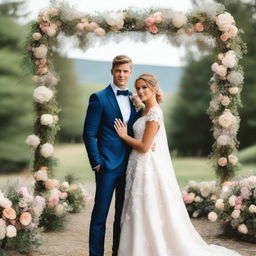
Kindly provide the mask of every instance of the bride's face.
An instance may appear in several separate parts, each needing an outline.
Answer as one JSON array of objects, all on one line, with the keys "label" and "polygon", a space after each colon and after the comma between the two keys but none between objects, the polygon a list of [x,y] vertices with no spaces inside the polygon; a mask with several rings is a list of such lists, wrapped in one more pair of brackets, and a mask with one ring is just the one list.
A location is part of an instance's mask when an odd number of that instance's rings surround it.
[{"label": "bride's face", "polygon": [[138,80],[136,83],[135,87],[137,92],[137,94],[141,100],[142,101],[144,102],[152,98],[153,97],[155,97],[155,94],[152,89],[148,86],[144,80]]}]

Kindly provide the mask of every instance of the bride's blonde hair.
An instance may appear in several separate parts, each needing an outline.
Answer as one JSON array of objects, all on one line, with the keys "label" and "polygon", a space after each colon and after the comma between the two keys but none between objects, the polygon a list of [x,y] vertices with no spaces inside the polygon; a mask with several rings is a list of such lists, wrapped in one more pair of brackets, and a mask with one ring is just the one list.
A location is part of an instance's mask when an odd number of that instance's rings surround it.
[{"label": "bride's blonde hair", "polygon": [[161,103],[163,100],[164,95],[163,94],[162,90],[161,90],[158,82],[156,77],[152,74],[148,73],[145,73],[141,75],[136,79],[134,84],[136,85],[136,83],[140,80],[146,81],[145,82],[149,88],[150,88],[156,93],[156,97],[157,103]]}]

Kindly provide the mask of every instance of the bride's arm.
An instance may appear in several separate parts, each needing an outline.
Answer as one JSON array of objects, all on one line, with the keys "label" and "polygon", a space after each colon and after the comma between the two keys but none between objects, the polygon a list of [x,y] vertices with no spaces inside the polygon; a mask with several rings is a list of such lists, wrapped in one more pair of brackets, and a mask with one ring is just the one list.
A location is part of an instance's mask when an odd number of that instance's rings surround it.
[{"label": "bride's arm", "polygon": [[118,136],[122,139],[129,145],[141,153],[145,153],[149,151],[152,146],[153,141],[156,134],[158,130],[159,126],[158,122],[154,121],[148,121],[147,120],[145,129],[142,140],[138,140],[132,137],[127,134],[127,127],[120,119],[116,119],[115,122],[114,126],[117,132]]}]

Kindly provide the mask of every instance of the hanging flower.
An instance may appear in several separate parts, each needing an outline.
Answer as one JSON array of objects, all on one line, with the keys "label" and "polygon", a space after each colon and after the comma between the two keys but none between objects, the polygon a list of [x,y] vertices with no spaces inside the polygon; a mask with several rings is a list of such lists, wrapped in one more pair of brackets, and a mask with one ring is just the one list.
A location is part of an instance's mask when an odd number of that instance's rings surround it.
[{"label": "hanging flower", "polygon": [[154,23],[160,24],[164,19],[163,14],[160,12],[155,12],[153,15]]},{"label": "hanging flower", "polygon": [[227,96],[221,96],[221,97],[220,101],[223,106],[228,106],[229,105],[231,101],[229,97]]},{"label": "hanging flower", "polygon": [[40,143],[40,138],[37,136],[33,134],[34,135],[30,135],[26,138],[25,143],[29,146],[30,146],[34,149],[38,148],[37,147]]},{"label": "hanging flower", "polygon": [[231,154],[228,156],[228,158],[229,162],[233,165],[236,165],[238,163],[238,159],[235,155]]},{"label": "hanging flower", "polygon": [[104,29],[99,27],[100,28],[96,28],[94,31],[94,33],[98,36],[104,36],[106,33]]},{"label": "hanging flower", "polygon": [[41,58],[46,57],[48,49],[47,48],[44,44],[42,44],[38,47],[36,47],[32,49],[33,53],[36,58]]},{"label": "hanging flower", "polygon": [[200,23],[197,23],[194,25],[195,31],[200,32],[201,32],[205,29],[204,28],[203,24],[199,22]]},{"label": "hanging flower", "polygon": [[42,116],[41,114],[40,122],[41,124],[47,126],[52,125],[54,121],[53,116],[54,115],[48,114],[43,114]]},{"label": "hanging flower", "polygon": [[226,109],[222,115],[218,117],[220,118],[218,119],[219,123],[222,127],[226,128],[230,126],[235,123],[236,119],[234,115],[229,111],[231,110]]},{"label": "hanging flower", "polygon": [[239,72],[235,71],[231,71],[227,76],[227,80],[232,84],[236,86],[237,86],[243,83],[244,78],[242,74]]},{"label": "hanging flower", "polygon": [[113,27],[117,27],[115,28],[119,29],[123,28],[125,16],[125,13],[123,12],[113,12],[109,14],[105,17],[105,19],[106,23],[110,26]]},{"label": "hanging flower", "polygon": [[234,51],[231,50],[227,52],[222,60],[222,64],[227,67],[229,68],[233,68],[236,65],[237,61],[236,56]]},{"label": "hanging flower", "polygon": [[36,102],[41,103],[41,104],[46,103],[51,100],[53,96],[53,91],[48,88],[44,86],[40,86],[35,89],[33,94],[33,98]]},{"label": "hanging flower", "polygon": [[217,143],[222,146],[228,145],[230,142],[230,137],[226,135],[220,135],[217,139]]},{"label": "hanging flower", "polygon": [[149,27],[149,31],[154,34],[156,34],[158,32],[158,28],[154,25],[150,26]]},{"label": "hanging flower", "polygon": [[48,158],[48,157],[52,156],[53,152],[54,152],[54,148],[52,144],[50,143],[46,143],[42,145],[41,148],[40,152],[41,154],[44,158]]},{"label": "hanging flower", "polygon": [[46,181],[48,179],[47,174],[47,172],[42,170],[38,170],[40,171],[37,171],[34,175],[35,180],[38,181]]},{"label": "hanging flower", "polygon": [[171,20],[173,26],[177,28],[179,28],[183,26],[187,23],[187,18],[183,13],[179,12],[175,12],[175,14],[174,12]]},{"label": "hanging flower", "polygon": [[223,157],[222,157],[218,159],[218,165],[222,167],[223,167],[227,165],[227,158]]},{"label": "hanging flower", "polygon": [[230,87],[228,90],[231,95],[234,95],[238,93],[239,89],[238,87]]},{"label": "hanging flower", "polygon": [[41,33],[37,32],[36,32],[32,34],[32,37],[34,40],[38,40],[37,41],[41,39],[42,37]]},{"label": "hanging flower", "polygon": [[230,13],[226,12],[225,13],[218,15],[216,19],[216,23],[220,31],[228,32],[227,31],[231,28],[229,27],[235,23],[235,21],[233,17]]}]

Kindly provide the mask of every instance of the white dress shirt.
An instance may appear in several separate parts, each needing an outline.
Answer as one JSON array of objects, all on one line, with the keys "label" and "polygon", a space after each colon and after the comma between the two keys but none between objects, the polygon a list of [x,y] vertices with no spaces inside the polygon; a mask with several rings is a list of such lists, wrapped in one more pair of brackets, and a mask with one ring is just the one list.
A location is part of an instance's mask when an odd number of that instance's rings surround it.
[{"label": "white dress shirt", "polygon": [[[131,111],[129,99],[129,96],[121,95],[117,95],[117,90],[120,90],[118,86],[117,86],[113,83],[111,83],[111,86],[113,90],[115,95],[120,109],[122,114],[124,123],[126,123],[127,124],[130,117]],[[128,88],[124,89],[127,90],[127,89]]]}]

